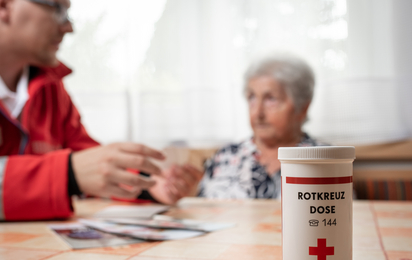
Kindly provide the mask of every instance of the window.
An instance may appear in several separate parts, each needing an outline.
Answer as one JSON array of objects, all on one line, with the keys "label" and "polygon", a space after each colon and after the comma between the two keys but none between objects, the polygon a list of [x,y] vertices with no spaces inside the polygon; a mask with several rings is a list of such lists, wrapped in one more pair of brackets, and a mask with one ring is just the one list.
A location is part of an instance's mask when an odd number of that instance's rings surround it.
[{"label": "window", "polygon": [[75,73],[66,80],[67,87],[83,116],[85,125],[93,136],[103,143],[120,140],[132,140],[160,147],[176,140],[194,146],[209,146],[242,139],[251,135],[247,114],[246,103],[242,95],[242,75],[249,63],[257,57],[275,51],[288,51],[304,57],[313,67],[317,77],[316,92],[309,114],[309,121],[304,127],[308,133],[324,141],[336,144],[357,144],[392,141],[412,137],[412,106],[407,99],[412,96],[411,83],[412,51],[408,48],[412,43],[412,32],[407,27],[412,21],[406,10],[412,10],[411,1],[369,0],[207,0],[164,0],[146,1],[124,0],[114,2],[90,0],[86,1],[72,0],[71,15],[75,22],[75,34],[66,38],[60,55],[62,60],[74,68]]}]

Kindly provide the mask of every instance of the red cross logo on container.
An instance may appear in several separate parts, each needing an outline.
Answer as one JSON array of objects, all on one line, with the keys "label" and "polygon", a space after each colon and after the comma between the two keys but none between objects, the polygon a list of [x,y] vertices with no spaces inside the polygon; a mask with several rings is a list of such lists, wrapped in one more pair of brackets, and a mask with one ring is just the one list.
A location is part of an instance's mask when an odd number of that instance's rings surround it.
[{"label": "red cross logo on container", "polygon": [[322,238],[323,239],[317,239],[317,247],[309,247],[309,255],[313,255],[317,256],[317,260],[326,260],[328,255],[334,255],[334,247],[327,247],[326,244],[326,239]]}]

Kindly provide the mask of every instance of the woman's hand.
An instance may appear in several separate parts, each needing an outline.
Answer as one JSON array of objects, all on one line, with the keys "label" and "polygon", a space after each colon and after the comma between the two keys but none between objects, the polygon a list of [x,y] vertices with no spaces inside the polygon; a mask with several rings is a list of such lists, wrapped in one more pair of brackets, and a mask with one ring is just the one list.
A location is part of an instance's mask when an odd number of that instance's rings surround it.
[{"label": "woman's hand", "polygon": [[188,164],[181,166],[173,165],[167,170],[163,171],[162,175],[152,175],[152,178],[157,182],[153,187],[149,189],[151,196],[159,202],[165,204],[171,205],[176,203],[180,199],[187,196],[195,196],[197,192],[197,188],[200,181],[202,179],[203,173],[194,167]]}]

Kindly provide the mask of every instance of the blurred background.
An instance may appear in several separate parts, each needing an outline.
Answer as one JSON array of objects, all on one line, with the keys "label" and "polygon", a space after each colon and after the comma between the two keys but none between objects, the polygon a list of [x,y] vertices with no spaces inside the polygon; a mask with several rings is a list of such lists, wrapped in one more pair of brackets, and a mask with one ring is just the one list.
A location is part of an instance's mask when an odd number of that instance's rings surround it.
[{"label": "blurred background", "polygon": [[412,17],[409,13],[412,8],[412,1],[407,0],[154,0],[149,1],[137,0],[73,0],[70,13],[76,32],[66,37],[58,57],[75,71],[65,79],[66,86],[81,114],[85,125],[91,136],[103,143],[118,141],[136,141],[160,148],[172,144],[180,144],[192,147],[213,147],[229,142],[238,141],[251,136],[246,101],[243,96],[243,73],[252,60],[272,52],[286,51],[303,57],[314,69],[317,80],[315,94],[309,113],[309,120],[303,128],[314,137],[333,144],[363,145],[398,141],[412,138],[412,28]]}]

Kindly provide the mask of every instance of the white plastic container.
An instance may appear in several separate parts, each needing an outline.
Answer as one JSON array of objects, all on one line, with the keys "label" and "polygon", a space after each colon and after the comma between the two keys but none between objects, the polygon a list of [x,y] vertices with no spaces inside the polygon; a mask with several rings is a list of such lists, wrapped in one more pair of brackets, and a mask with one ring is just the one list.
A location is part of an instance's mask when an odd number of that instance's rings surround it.
[{"label": "white plastic container", "polygon": [[355,147],[321,146],[319,147],[291,147],[279,148],[278,157],[281,163],[282,187],[282,236],[283,260],[352,260],[352,209],[353,169],[352,164],[355,157]]}]

